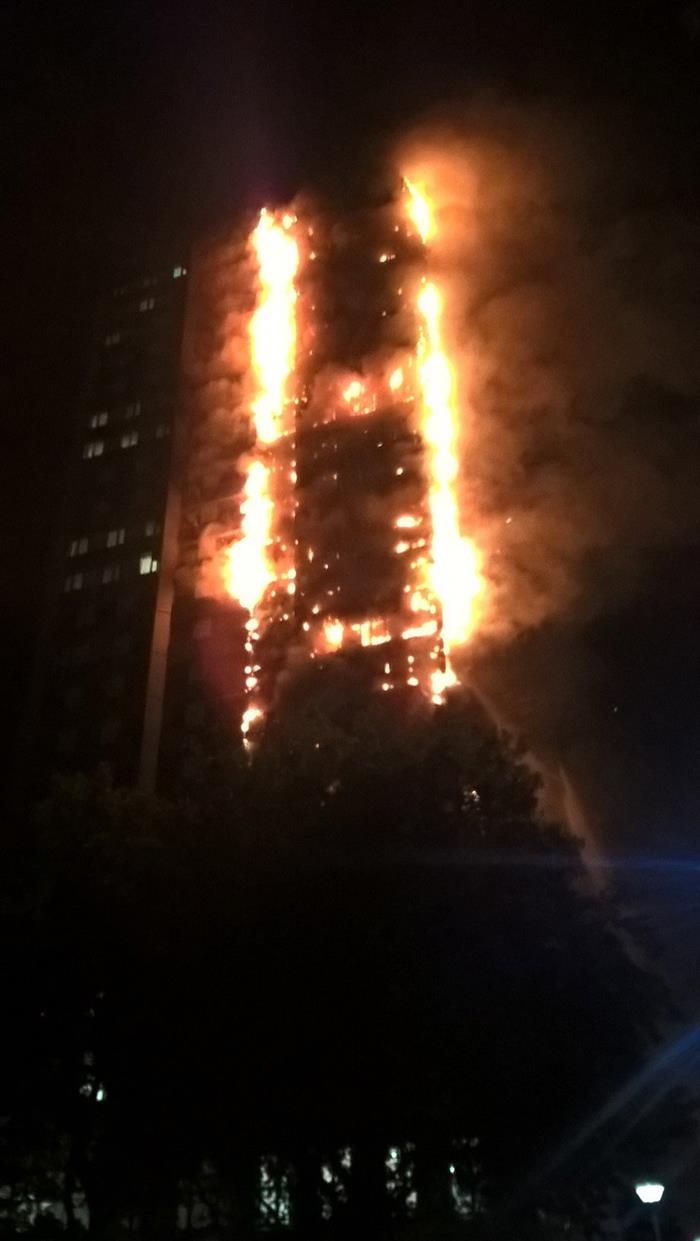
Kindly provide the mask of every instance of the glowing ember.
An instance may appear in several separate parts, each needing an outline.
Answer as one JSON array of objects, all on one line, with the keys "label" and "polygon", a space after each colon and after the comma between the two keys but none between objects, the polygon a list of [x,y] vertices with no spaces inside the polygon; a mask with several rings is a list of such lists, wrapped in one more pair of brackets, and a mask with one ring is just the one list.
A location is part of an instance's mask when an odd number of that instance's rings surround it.
[{"label": "glowing ember", "polygon": [[392,392],[396,393],[402,388],[404,381],[404,375],[401,367],[396,367],[391,373],[389,377],[389,387]]},{"label": "glowing ember", "polygon": [[394,524],[396,529],[411,529],[417,527],[420,523],[420,518],[417,517],[410,514],[399,515]]}]

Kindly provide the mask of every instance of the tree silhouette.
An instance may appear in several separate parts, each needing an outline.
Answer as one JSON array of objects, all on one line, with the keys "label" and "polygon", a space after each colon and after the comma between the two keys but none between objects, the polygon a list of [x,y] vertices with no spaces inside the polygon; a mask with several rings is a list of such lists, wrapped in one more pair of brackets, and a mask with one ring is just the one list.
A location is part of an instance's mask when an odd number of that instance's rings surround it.
[{"label": "tree silhouette", "polygon": [[[168,800],[150,800],[112,787],[106,777],[65,781],[39,810],[19,846],[16,871],[32,879],[5,899],[5,922],[21,949],[13,968],[13,1089],[4,1136],[17,1153],[6,1182],[18,1187],[5,1212],[9,1226],[20,1227],[18,1200],[47,1175],[74,1231],[83,1228],[79,1194],[86,1194],[93,1235],[109,1236],[117,1221],[134,1220],[159,1237],[200,1223],[217,1236],[246,1237],[260,1224],[292,1227],[298,1236],[535,1236],[594,1233],[606,1202],[685,1124],[688,1109],[659,1092],[657,1107],[637,1116],[633,1096],[577,1146],[570,1137],[647,1062],[670,1015],[664,985],[643,963],[612,893],[593,886],[575,840],[537,812],[537,779],[509,740],[495,731],[471,697],[459,694],[437,711],[413,696],[370,696],[306,693],[273,717],[250,763],[213,746],[191,751]],[[568,1143],[575,1155],[557,1162],[549,1157]]]}]

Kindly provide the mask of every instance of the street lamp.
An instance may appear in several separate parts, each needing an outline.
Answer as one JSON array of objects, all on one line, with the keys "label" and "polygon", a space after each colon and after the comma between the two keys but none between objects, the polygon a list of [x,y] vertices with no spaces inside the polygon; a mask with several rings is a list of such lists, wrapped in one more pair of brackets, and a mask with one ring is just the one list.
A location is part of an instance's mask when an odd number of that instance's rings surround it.
[{"label": "street lamp", "polygon": [[664,1185],[657,1182],[642,1182],[635,1185],[635,1191],[641,1202],[652,1207],[651,1214],[651,1218],[655,1241],[661,1241],[658,1213],[655,1208],[660,1202],[664,1193]]}]

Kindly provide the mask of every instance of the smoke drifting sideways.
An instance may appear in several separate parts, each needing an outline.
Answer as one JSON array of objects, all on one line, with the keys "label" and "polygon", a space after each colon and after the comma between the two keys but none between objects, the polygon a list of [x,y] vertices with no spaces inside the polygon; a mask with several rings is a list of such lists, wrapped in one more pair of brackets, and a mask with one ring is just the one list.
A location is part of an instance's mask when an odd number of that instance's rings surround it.
[{"label": "smoke drifting sideways", "polygon": [[[671,208],[639,197],[639,168],[631,167],[628,182],[581,124],[554,118],[543,110],[479,104],[450,124],[428,125],[403,141],[396,162],[425,184],[436,206],[437,223],[431,249],[446,289],[464,414],[462,522],[479,541],[490,581],[481,628],[483,636],[503,640],[554,615],[587,616],[632,586],[643,550],[695,538],[700,532],[700,494],[693,467],[699,440],[700,362],[694,318],[700,265],[700,231]],[[623,571],[596,579],[586,561],[600,549],[611,549]]]},{"label": "smoke drifting sideways", "polygon": [[632,602],[655,554],[700,541],[700,498],[696,470],[700,440],[700,352],[697,348],[697,291],[700,272],[700,226],[668,192],[662,164],[620,117],[603,126],[543,105],[517,105],[488,98],[417,128],[399,142],[394,165],[425,185],[437,207],[432,256],[445,290],[463,415],[461,503],[463,526],[481,549],[487,582],[478,636],[469,651],[470,676],[502,723],[524,733],[537,750],[567,764],[579,789],[600,756],[593,700],[605,674],[582,639],[587,621]]},{"label": "smoke drifting sideways", "polygon": [[[700,539],[700,493],[694,472],[700,440],[700,360],[694,324],[700,263],[700,229],[664,190],[658,164],[614,117],[606,129],[553,107],[504,103],[488,99],[421,126],[402,138],[387,161],[396,174],[361,215],[302,195],[293,209],[312,228],[317,260],[305,264],[301,294],[300,355],[309,411],[325,409],[353,378],[381,388],[394,367],[410,368],[417,336],[410,298],[397,295],[416,286],[424,256],[401,232],[400,176],[406,173],[428,189],[437,217],[428,259],[445,295],[445,328],[463,413],[460,512],[463,533],[478,543],[486,581],[476,635],[464,650],[461,679],[477,687],[501,723],[524,735],[538,753],[565,764],[578,791],[597,759],[595,698],[605,677],[583,636],[589,620],[630,602],[648,570],[650,556]],[[191,332],[190,367],[199,415],[189,494],[200,594],[220,592],[222,554],[236,529],[244,453],[249,449],[246,338],[255,280],[245,236],[239,232],[204,255],[202,313]],[[368,523],[390,531],[395,498],[367,489]],[[341,506],[359,502],[350,468],[337,489]]]}]

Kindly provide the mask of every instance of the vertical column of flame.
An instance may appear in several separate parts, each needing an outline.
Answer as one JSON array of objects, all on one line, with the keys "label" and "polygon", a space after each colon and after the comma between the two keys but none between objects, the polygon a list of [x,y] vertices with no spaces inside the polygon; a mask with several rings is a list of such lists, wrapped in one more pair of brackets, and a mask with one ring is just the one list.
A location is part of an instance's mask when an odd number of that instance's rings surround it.
[{"label": "vertical column of flame", "polygon": [[284,443],[294,432],[294,403],[289,391],[296,355],[296,278],[299,265],[299,247],[291,231],[296,219],[287,213],[280,218],[263,209],[251,239],[259,270],[259,293],[250,324],[250,352],[255,391],[251,410],[257,442],[247,471],[242,506],[241,538],[229,548],[227,583],[230,592],[250,614],[246,626],[246,678],[247,704],[240,724],[245,742],[252,725],[264,714],[258,695],[260,667],[256,649],[264,626],[263,609],[272,595],[294,593],[293,557],[279,535],[279,517],[284,515],[296,482],[295,463],[285,458]]},{"label": "vertical column of flame", "polygon": [[[451,658],[453,648],[467,641],[472,631],[476,600],[482,588],[478,551],[473,541],[461,533],[457,490],[459,469],[458,454],[458,430],[459,414],[454,373],[444,345],[444,297],[435,281],[423,276],[416,301],[416,312],[418,320],[417,374],[421,412],[420,426],[425,448],[429,511],[431,524],[429,585],[438,602],[441,619],[442,666],[433,673],[431,686],[434,700],[440,702],[446,689],[457,682]],[[434,216],[428,197],[413,183],[405,178],[409,199],[409,214],[424,244],[428,245],[435,232]]]}]

